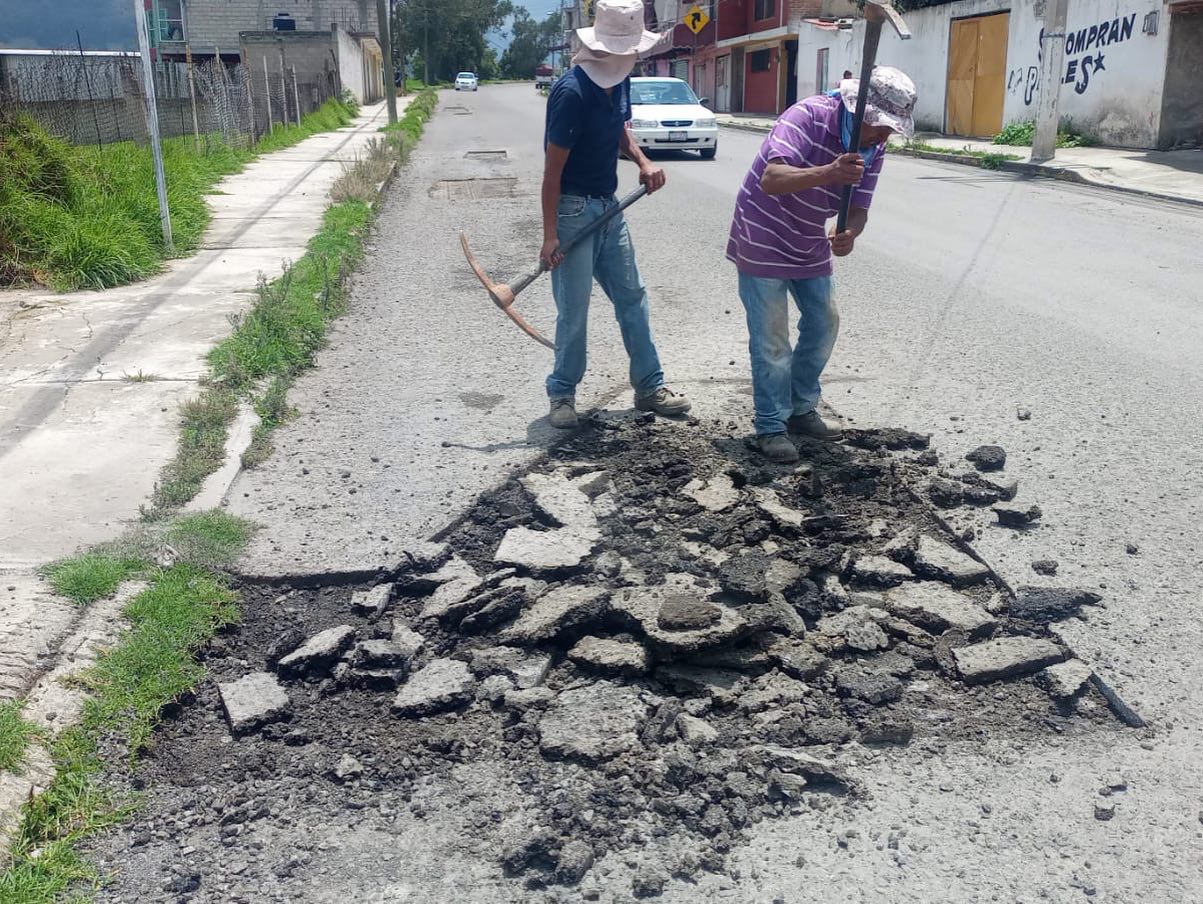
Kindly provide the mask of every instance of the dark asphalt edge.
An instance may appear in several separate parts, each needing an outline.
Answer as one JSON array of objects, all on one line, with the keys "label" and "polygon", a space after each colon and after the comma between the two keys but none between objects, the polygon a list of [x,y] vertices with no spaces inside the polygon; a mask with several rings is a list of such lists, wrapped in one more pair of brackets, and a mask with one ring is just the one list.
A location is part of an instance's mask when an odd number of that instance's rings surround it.
[{"label": "dark asphalt edge", "polygon": [[[1044,178],[1102,189],[1158,201],[1182,204],[1193,207],[1203,207],[1203,199],[1190,198],[1093,180],[1074,170],[1043,166],[1045,165],[1004,160],[989,168],[993,171],[1003,171],[1031,177]],[[981,158],[966,155],[915,150],[892,145],[889,152],[903,156],[982,168]],[[720,123],[720,127],[766,135],[770,130],[759,126],[731,123]]]}]

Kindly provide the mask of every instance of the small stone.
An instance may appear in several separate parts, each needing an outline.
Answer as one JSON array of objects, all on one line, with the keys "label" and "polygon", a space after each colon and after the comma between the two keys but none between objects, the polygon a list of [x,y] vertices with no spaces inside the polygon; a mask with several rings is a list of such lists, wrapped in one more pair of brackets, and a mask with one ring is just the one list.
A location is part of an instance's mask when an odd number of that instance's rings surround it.
[{"label": "small stone", "polygon": [[1093,671],[1087,664],[1077,659],[1072,659],[1052,665],[1039,672],[1036,677],[1037,682],[1048,691],[1050,695],[1057,699],[1066,699],[1076,696],[1090,679]]},{"label": "small stone", "polygon": [[353,778],[360,776],[364,773],[364,767],[356,758],[349,754],[344,753],[338,761],[333,770],[334,776],[340,781],[345,782]]},{"label": "small stone", "polygon": [[1139,547],[1137,544],[1128,542],[1126,545],[1126,551],[1128,555],[1137,555],[1139,552]]},{"label": "small stone", "polygon": [[594,863],[594,852],[588,843],[579,839],[569,842],[562,848],[557,859],[555,874],[556,882],[562,885],[571,886],[579,884]]},{"label": "small stone", "polygon": [[669,877],[666,871],[659,867],[651,864],[643,864],[636,872],[632,880],[632,892],[635,898],[640,899],[658,897],[663,893],[668,881]]},{"label": "small stone", "polygon": [[1116,811],[1116,807],[1114,803],[1103,803],[1105,804],[1096,803],[1094,806],[1094,815],[1096,820],[1105,821],[1109,821],[1114,818]]},{"label": "small stone", "polygon": [[1041,559],[1030,562],[1032,570],[1041,575],[1048,576],[1052,576],[1056,575],[1060,564],[1055,560],[1049,559]]},{"label": "small stone", "polygon": [[1020,528],[1025,527],[1041,519],[1042,512],[1039,506],[1034,504],[1018,504],[1011,502],[1001,502],[995,504],[992,509],[995,513],[1000,525],[1013,528]]},{"label": "small stone", "polygon": [[333,665],[350,645],[355,635],[354,629],[346,624],[330,628],[315,635],[290,654],[280,659],[277,668],[280,674],[291,676],[317,676],[327,673]]},{"label": "small stone", "polygon": [[1031,419],[1032,413],[1027,407],[1018,407],[1016,414],[1019,421],[1027,421]]},{"label": "small stone", "polygon": [[388,583],[378,585],[366,591],[357,591],[352,594],[351,603],[351,610],[359,615],[370,618],[382,615],[387,608],[393,592],[394,584]]},{"label": "small stone", "polygon": [[977,684],[1013,678],[1032,673],[1063,660],[1066,656],[1059,646],[1048,640],[1022,636],[1008,636],[985,641],[966,647],[954,649],[952,654],[961,677],[969,684]]},{"label": "small stone", "polygon": [[568,659],[580,666],[602,674],[639,676],[647,673],[651,664],[651,658],[645,647],[635,641],[623,641],[607,638],[589,636],[581,639],[567,652]]},{"label": "small stone", "polygon": [[466,664],[457,660],[439,659],[434,660],[412,675],[397,693],[392,705],[393,712],[410,717],[423,716],[452,709],[470,701],[475,681]]},{"label": "small stone", "polygon": [[722,611],[717,605],[691,594],[676,593],[665,595],[656,620],[660,628],[673,631],[688,631],[706,629],[716,624],[722,619]]},{"label": "small stone", "polygon": [[852,577],[862,583],[877,587],[894,587],[915,577],[911,570],[902,564],[880,555],[860,556],[854,563],[851,570]]},{"label": "small stone", "polygon": [[697,747],[712,743],[720,736],[718,730],[704,720],[687,713],[681,713],[676,720],[676,726],[683,741],[693,747]]},{"label": "small stone", "polygon": [[1016,589],[1016,597],[1010,608],[1010,615],[1015,618],[1042,624],[1058,621],[1077,615],[1083,606],[1098,604],[1102,599],[1100,595],[1092,591],[1081,588],[1070,588],[1023,586]]},{"label": "small stone", "polygon": [[289,713],[289,698],[274,676],[266,672],[255,672],[233,682],[218,683],[218,689],[232,732],[237,736],[251,731],[265,724],[286,718]]},{"label": "small stone", "polygon": [[939,477],[933,477],[929,483],[928,496],[936,506],[943,508],[952,508],[960,505],[964,502],[965,492],[965,486],[959,482]]},{"label": "small stone", "polygon": [[969,461],[980,471],[986,472],[1002,470],[1005,466],[1006,454],[1002,446],[995,445],[982,445],[966,454],[965,458]]}]

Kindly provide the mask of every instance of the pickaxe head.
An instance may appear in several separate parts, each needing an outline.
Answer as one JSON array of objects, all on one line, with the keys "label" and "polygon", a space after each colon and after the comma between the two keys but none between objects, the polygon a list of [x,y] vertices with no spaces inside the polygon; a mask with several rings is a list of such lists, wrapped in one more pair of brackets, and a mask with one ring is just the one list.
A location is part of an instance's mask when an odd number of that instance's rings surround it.
[{"label": "pickaxe head", "polygon": [[466,258],[473,271],[487,291],[494,304],[506,313],[506,315],[528,335],[545,346],[554,350],[555,346],[535,328],[528,323],[524,319],[513,307],[517,293],[507,284],[500,284],[493,281],[476,260],[470,248],[466,234],[461,232],[461,245]]},{"label": "pickaxe head", "polygon": [[888,21],[896,31],[900,39],[906,40],[911,38],[911,34],[902,17],[888,0],[865,0],[864,4],[863,13],[866,20],[873,23],[883,23]]}]

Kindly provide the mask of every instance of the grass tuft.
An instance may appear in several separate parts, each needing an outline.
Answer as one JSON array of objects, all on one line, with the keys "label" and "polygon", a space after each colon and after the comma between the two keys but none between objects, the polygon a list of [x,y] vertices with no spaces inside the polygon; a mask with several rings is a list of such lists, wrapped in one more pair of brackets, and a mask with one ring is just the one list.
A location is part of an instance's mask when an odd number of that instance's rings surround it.
[{"label": "grass tuft", "polygon": [[150,510],[144,511],[144,517],[151,519],[163,517],[192,499],[201,488],[206,477],[219,467],[225,455],[225,444],[228,427],[237,413],[238,399],[234,391],[218,386],[209,386],[198,396],[185,402],[181,407],[181,435],[176,454],[165,468],[152,494]]},{"label": "grass tuft", "polygon": [[24,761],[25,751],[30,741],[37,733],[37,728],[22,717],[22,705],[20,701],[0,701],[0,772],[16,772]]},{"label": "grass tuft", "polygon": [[145,563],[139,559],[113,555],[103,552],[93,551],[68,559],[49,564],[43,570],[55,593],[81,604],[87,604],[113,595],[122,582],[136,575]]},{"label": "grass tuft", "polygon": [[[1034,121],[1021,121],[1008,124],[993,138],[993,143],[997,145],[1022,146],[1032,147],[1034,141],[1035,127]],[[1067,120],[1058,131],[1055,147],[1062,148],[1089,147],[1099,144],[1095,137],[1077,132]]]}]

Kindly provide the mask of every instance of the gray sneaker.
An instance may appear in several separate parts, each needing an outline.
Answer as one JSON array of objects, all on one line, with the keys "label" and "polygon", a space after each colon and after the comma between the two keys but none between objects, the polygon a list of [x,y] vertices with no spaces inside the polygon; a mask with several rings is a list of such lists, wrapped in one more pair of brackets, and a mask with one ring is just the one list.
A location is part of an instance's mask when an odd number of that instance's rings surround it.
[{"label": "gray sneaker", "polygon": [[550,400],[550,410],[548,418],[549,422],[553,427],[561,429],[569,429],[574,428],[579,424],[574,399],[570,398],[559,398]]},{"label": "gray sneaker", "polygon": [[785,464],[798,462],[800,456],[796,448],[785,433],[775,433],[756,436],[756,445],[760,452],[772,462]]},{"label": "gray sneaker", "polygon": [[643,396],[637,396],[635,400],[635,409],[642,411],[651,411],[663,416],[671,417],[685,415],[691,408],[691,404],[685,396],[674,392],[662,385],[653,392]]},{"label": "gray sneaker", "polygon": [[843,438],[842,430],[838,427],[833,427],[824,422],[815,409],[805,414],[795,414],[788,419],[788,432],[815,439],[827,441],[837,441]]}]

